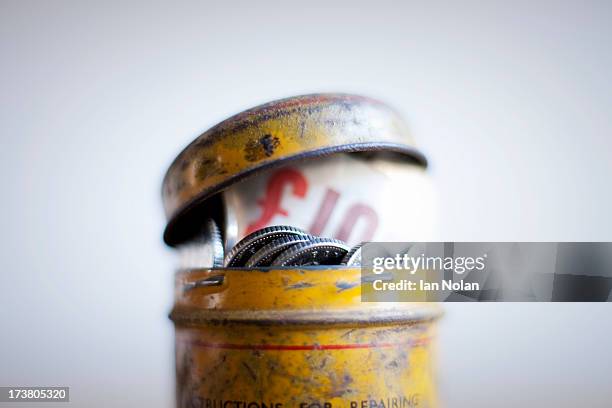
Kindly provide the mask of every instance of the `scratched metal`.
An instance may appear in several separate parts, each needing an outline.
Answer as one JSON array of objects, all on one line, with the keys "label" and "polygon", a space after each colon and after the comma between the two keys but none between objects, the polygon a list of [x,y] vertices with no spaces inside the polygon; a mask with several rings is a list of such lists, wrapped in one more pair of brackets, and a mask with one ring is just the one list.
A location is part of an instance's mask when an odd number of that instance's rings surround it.
[{"label": "scratched metal", "polygon": [[[358,408],[365,407],[392,408],[437,407],[433,363],[435,323],[439,313],[438,305],[427,303],[409,304],[360,303],[360,270],[355,268],[332,268],[327,269],[228,270],[222,269],[187,271],[176,275],[176,303],[171,315],[176,327],[177,406],[211,408],[330,408],[335,407]],[[223,285],[183,290],[194,282],[220,275],[224,276]]]}]

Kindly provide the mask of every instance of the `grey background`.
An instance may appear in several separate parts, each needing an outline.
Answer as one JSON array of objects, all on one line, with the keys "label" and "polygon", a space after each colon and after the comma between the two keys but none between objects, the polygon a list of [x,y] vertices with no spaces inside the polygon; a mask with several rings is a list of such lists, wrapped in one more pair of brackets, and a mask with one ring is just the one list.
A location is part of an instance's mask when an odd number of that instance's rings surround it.
[{"label": "grey background", "polygon": [[[431,157],[431,174],[440,192],[440,240],[511,241],[612,241],[610,134],[611,12],[610,2],[234,2],[169,2],[1,1],[0,6],[0,102],[2,209],[0,296],[0,385],[70,385],[72,406],[103,407],[141,406],[166,407],[173,403],[173,332],[166,315],[171,306],[172,256],[160,240],[164,222],[159,196],[162,173],[177,152],[204,129],[238,111],[275,98],[316,91],[340,91],[367,94],[394,104],[407,118],[423,150]],[[610,406],[610,304],[449,304],[439,333],[440,395],[446,406]]]}]

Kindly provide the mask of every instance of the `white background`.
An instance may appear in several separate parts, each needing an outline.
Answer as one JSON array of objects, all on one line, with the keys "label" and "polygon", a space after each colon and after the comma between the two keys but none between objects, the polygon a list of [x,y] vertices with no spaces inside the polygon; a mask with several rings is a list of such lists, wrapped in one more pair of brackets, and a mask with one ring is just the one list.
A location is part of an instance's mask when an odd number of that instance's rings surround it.
[{"label": "white background", "polygon": [[[319,91],[340,91],[367,94],[389,102],[406,116],[419,143],[431,160],[431,174],[440,194],[440,240],[515,241],[612,240],[611,135],[612,10],[609,2],[332,2],[170,2],[0,1],[0,172],[2,179],[0,303],[0,385],[70,385],[73,407],[171,406],[173,402],[173,331],[166,316],[171,306],[172,254],[160,241],[164,223],[160,201],[160,185],[164,170],[179,150],[205,129],[235,112],[276,98]],[[611,308],[609,304],[447,304],[439,340],[440,394],[447,407],[490,406],[608,407],[612,396]]]}]

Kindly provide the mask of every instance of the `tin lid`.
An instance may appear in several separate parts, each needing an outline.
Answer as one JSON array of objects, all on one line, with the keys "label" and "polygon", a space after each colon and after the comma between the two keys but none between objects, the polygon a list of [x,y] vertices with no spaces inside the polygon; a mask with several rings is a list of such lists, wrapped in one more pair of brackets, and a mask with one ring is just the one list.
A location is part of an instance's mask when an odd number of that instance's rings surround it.
[{"label": "tin lid", "polygon": [[220,203],[213,198],[218,193],[229,186],[261,170],[286,164],[292,161],[337,153],[379,151],[394,152],[403,158],[423,166],[427,165],[424,155],[417,150],[404,122],[396,112],[381,102],[361,96],[341,94],[315,94],[289,98],[268,103],[240,113],[220,123],[199,136],[180,153],[170,166],[163,180],[162,197],[165,212],[168,222],[164,235],[165,242],[169,245],[175,245],[188,238],[200,214],[220,213]]}]

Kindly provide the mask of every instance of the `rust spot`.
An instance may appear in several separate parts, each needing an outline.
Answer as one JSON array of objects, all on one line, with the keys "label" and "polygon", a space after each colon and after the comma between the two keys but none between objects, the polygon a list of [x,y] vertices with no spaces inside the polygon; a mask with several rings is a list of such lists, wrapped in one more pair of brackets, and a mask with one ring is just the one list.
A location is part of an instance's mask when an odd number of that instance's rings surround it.
[{"label": "rust spot", "polygon": [[275,137],[269,134],[265,134],[257,140],[252,140],[247,143],[245,147],[245,159],[251,162],[260,160],[273,155],[276,149],[280,145],[280,141],[278,137]]},{"label": "rust spot", "polygon": [[222,174],[226,174],[227,170],[218,162],[214,158],[204,157],[196,162],[195,167],[195,177],[199,180],[204,180],[209,177]]}]

